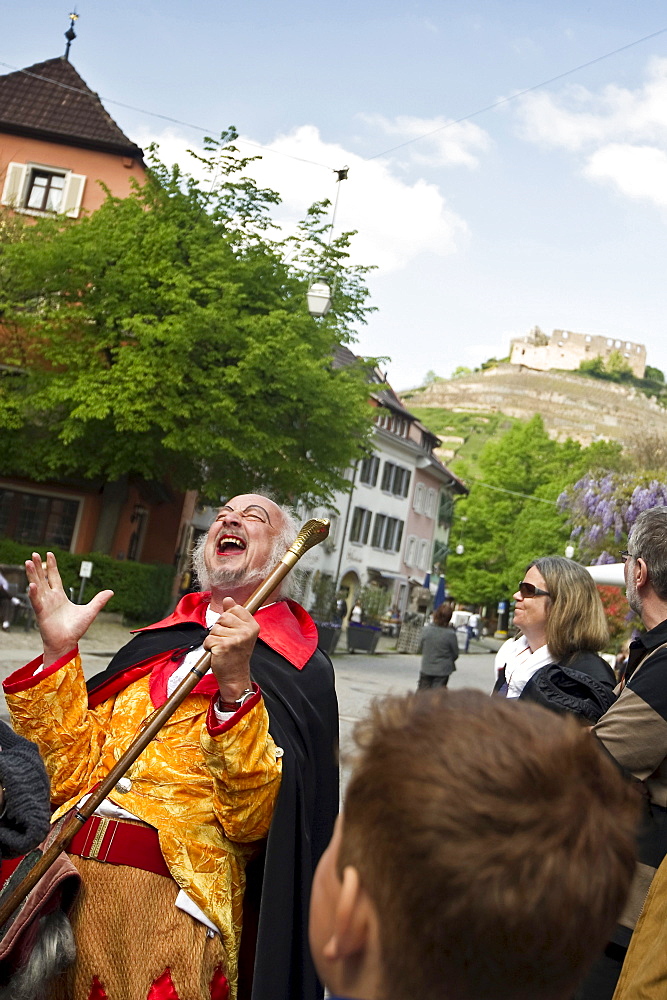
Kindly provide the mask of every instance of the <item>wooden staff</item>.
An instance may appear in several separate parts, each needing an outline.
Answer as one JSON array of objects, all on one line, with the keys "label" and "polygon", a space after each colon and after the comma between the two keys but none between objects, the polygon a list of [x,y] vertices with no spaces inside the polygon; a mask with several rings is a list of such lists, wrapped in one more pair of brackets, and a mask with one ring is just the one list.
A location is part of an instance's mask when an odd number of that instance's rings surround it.
[{"label": "wooden staff", "polygon": [[[33,867],[0,904],[0,928],[4,928],[8,920],[74,836],[112,790],[167,721],[210,668],[211,652],[205,652],[190,670],[165,703],[145,721],[144,727],[105,778],[90,795],[83,806],[73,808],[73,813],[53,842],[41,855]],[[324,519],[311,519],[302,528],[280,562],[264,582],[259,586],[245,603],[244,607],[253,614],[261,607],[263,602],[276,588],[306,551],[325,539],[329,532],[329,521]]]}]

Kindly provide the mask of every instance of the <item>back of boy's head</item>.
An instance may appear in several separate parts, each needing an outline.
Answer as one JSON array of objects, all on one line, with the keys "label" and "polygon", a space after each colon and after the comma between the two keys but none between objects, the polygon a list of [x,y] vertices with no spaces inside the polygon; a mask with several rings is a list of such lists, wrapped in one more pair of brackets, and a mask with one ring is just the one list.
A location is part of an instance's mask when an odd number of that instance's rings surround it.
[{"label": "back of boy's head", "polygon": [[637,798],[596,744],[594,738],[576,722],[535,706],[487,696],[479,692],[438,690],[376,703],[367,722],[359,724],[355,736],[361,751],[346,794],[339,868],[354,865],[378,912],[386,996],[400,1000],[560,1000],[569,996],[604,945],[622,906],[633,875]]}]

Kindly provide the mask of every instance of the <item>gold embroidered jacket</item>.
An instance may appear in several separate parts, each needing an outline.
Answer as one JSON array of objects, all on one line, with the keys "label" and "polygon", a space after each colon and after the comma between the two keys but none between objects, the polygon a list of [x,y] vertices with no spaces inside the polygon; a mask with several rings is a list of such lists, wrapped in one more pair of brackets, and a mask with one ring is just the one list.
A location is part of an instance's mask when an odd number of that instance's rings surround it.
[{"label": "gold embroidered jacket", "polygon": [[[130,769],[131,789],[125,794],[114,791],[109,798],[158,830],[161,850],[173,877],[219,929],[229,958],[228,979],[235,993],[242,914],[245,865],[268,831],[281,779],[281,759],[268,730],[268,716],[259,690],[227,724],[216,724],[210,695],[191,693]],[[60,817],[104,777],[126,749],[144,721],[155,709],[149,691],[150,676],[141,677],[96,707],[89,710],[85,682],[78,653],[33,676],[40,659],[13,674],[4,685],[14,728],[37,744],[51,778],[53,800],[58,806],[53,819]]]}]

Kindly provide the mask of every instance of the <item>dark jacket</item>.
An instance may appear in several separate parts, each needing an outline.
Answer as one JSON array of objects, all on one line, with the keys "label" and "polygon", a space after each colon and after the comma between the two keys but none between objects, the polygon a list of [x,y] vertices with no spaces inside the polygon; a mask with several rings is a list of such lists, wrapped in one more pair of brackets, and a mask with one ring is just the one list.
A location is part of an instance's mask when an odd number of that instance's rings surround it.
[{"label": "dark jacket", "polygon": [[644,794],[644,817],[638,841],[638,873],[613,940],[622,945],[628,945],[631,930],[639,914],[653,874],[667,855],[667,682],[667,647],[660,648],[667,642],[667,619],[631,642],[623,687],[615,702],[595,726],[593,732],[607,752],[629,778],[642,783]]},{"label": "dark jacket", "polygon": [[422,631],[422,654],[421,673],[430,676],[449,676],[456,668],[454,662],[459,655],[458,643],[455,631],[451,626],[428,625]]},{"label": "dark jacket", "polygon": [[49,781],[37,748],[34,744],[16,733],[6,724],[0,721],[0,784],[4,790],[5,810],[0,822],[0,856],[4,858],[15,858],[35,848],[48,834],[51,809]]},{"label": "dark jacket", "polygon": [[615,677],[611,668],[596,652],[582,650],[560,663],[549,664],[539,669],[529,680],[520,695],[520,699],[533,701],[559,713],[569,713],[579,716],[590,724],[595,724],[614,702]]}]

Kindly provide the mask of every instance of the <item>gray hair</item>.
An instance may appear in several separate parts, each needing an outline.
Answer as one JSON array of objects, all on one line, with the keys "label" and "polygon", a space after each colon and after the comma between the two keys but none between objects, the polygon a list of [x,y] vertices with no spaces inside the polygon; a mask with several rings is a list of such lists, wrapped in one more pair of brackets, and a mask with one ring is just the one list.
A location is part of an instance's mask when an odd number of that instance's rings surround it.
[{"label": "gray hair", "polygon": [[26,963],[18,970],[0,990],[0,1000],[41,1000],[47,993],[47,988],[53,979],[73,963],[76,956],[76,949],[72,929],[68,918],[64,911],[58,909],[40,918],[36,939]]},{"label": "gray hair", "polygon": [[633,558],[641,557],[646,565],[650,582],[657,596],[662,600],[667,600],[667,506],[656,506],[640,513],[631,530],[628,539],[628,550]]}]

